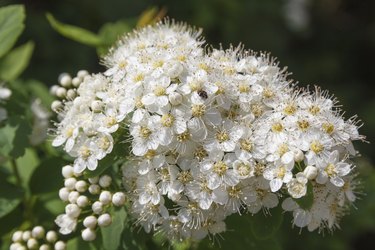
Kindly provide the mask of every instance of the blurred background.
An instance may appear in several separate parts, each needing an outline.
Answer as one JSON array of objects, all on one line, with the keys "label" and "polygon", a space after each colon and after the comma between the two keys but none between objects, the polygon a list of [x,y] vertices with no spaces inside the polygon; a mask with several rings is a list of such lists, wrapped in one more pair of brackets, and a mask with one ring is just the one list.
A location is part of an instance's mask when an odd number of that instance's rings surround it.
[{"label": "blurred background", "polygon": [[[247,49],[269,52],[280,61],[280,66],[288,66],[288,70],[294,74],[290,78],[298,81],[300,86],[304,86],[317,84],[335,94],[346,113],[346,119],[357,114],[364,125],[360,130],[370,143],[375,143],[375,62],[375,0],[191,0],[187,1],[165,0],[79,0],[63,0],[59,1],[37,0],[13,1],[1,0],[0,5],[19,3],[25,4],[27,13],[26,29],[18,44],[31,40],[35,42],[36,48],[30,65],[23,77],[36,79],[50,85],[56,84],[58,75],[63,72],[74,74],[82,68],[92,72],[102,71],[95,49],[86,46],[64,38],[52,29],[46,20],[45,13],[50,12],[60,21],[82,27],[96,33],[104,23],[137,17],[146,9],[153,6],[164,9],[168,17],[203,28],[206,41],[216,47],[221,45],[225,48],[231,44],[236,45],[241,42]],[[358,164],[360,169],[364,194],[361,200],[351,209],[352,215],[344,218],[340,229],[331,234],[324,234],[301,232],[296,228],[292,230],[289,216],[284,219],[284,230],[276,236],[284,249],[315,248],[328,249],[363,249],[366,244],[375,243],[375,181],[373,167],[375,160],[375,148],[370,144],[357,142],[356,146],[363,156]]]}]

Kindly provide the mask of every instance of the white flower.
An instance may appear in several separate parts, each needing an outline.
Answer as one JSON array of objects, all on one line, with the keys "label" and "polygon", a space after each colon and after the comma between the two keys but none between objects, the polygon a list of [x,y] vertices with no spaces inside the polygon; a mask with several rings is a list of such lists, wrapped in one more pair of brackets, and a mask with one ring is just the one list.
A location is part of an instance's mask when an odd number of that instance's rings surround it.
[{"label": "white flower", "polygon": [[296,175],[296,178],[294,178],[287,184],[288,192],[293,198],[297,199],[302,197],[306,195],[307,189],[307,188],[306,184],[308,180],[302,172],[301,172]]},{"label": "white flower", "polygon": [[77,220],[76,219],[71,217],[66,214],[61,214],[56,218],[55,223],[60,227],[59,232],[64,235],[72,233],[76,228],[77,222]]},{"label": "white flower", "polygon": [[325,159],[318,163],[318,167],[319,171],[317,177],[316,176],[316,181],[321,184],[325,184],[328,180],[329,179],[331,183],[338,187],[342,187],[345,183],[342,177],[347,175],[350,173],[351,169],[351,165],[347,163],[343,162],[340,161],[339,157],[339,153],[336,149],[335,151],[331,152],[327,159]]},{"label": "white flower", "polygon": [[277,161],[272,165],[266,168],[263,174],[263,176],[266,180],[270,180],[269,184],[272,192],[276,192],[277,191],[282,187],[283,183],[287,184],[288,183],[292,180],[293,175],[291,171],[292,171],[294,164],[290,164],[286,165],[281,162],[282,161]]}]

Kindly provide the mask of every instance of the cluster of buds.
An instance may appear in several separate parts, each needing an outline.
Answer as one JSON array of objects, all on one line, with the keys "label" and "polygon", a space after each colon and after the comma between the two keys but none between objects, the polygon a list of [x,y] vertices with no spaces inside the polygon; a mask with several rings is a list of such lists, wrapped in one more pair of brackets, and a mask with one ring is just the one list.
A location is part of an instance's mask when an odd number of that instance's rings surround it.
[{"label": "cluster of buds", "polygon": [[64,182],[64,187],[60,189],[59,196],[61,200],[67,203],[65,207],[65,213],[58,216],[55,221],[60,228],[59,232],[64,235],[69,234],[76,230],[78,221],[82,221],[84,228],[81,233],[83,240],[87,241],[91,241],[95,240],[97,227],[108,227],[112,222],[111,216],[107,211],[113,206],[120,207],[124,205],[126,200],[123,192],[110,193],[112,179],[109,175],[104,175],[86,179],[80,174],[74,173],[73,168],[69,165],[62,167],[62,173],[65,179]]},{"label": "cluster of buds", "polygon": [[306,227],[311,231],[324,228],[333,229],[350,204],[356,199],[355,190],[354,167],[350,159],[357,154],[351,141],[364,139],[359,135],[356,118],[345,119],[334,98],[318,88],[312,91],[298,88],[289,80],[287,71],[279,67],[277,62],[267,54],[245,51],[240,47],[234,48],[205,50],[205,44],[198,31],[181,24],[162,22],[155,25],[144,28],[124,37],[103,60],[108,70],[102,74],[86,76],[76,91],[77,98],[64,102],[59,112],[61,119],[57,126],[56,137],[53,142],[54,146],[64,145],[65,151],[75,158],[71,172],[78,174],[96,169],[100,161],[112,152],[114,145],[125,148],[124,138],[131,144],[130,157],[121,156],[124,162],[122,169],[125,192],[131,203],[131,212],[146,232],[161,231],[167,234],[169,239],[201,239],[210,234],[218,234],[226,231],[225,218],[234,213],[242,214],[246,211],[253,214],[273,208],[281,202],[283,210],[293,212],[293,224],[299,227]]},{"label": "cluster of buds", "polygon": [[49,250],[66,250],[66,244],[64,241],[58,240],[58,235],[55,231],[51,230],[47,232],[42,226],[36,226],[30,230],[22,231],[17,231],[13,233],[12,238],[12,242],[13,242],[10,246],[10,250],[26,250],[30,249]]}]

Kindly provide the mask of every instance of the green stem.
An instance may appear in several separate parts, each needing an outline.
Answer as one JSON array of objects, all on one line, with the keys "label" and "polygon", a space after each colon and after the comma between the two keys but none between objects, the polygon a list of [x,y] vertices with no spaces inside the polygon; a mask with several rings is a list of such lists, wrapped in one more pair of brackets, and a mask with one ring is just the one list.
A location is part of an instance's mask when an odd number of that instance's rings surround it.
[{"label": "green stem", "polygon": [[15,176],[16,178],[17,185],[21,187],[22,185],[22,181],[18,168],[17,163],[15,159],[12,159],[11,161],[11,165]]}]

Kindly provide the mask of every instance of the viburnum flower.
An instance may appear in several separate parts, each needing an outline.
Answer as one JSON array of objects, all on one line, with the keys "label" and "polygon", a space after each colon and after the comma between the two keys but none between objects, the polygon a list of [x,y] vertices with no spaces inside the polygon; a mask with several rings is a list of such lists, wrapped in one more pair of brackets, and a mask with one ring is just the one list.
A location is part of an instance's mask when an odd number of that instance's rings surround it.
[{"label": "viburnum flower", "polygon": [[[206,49],[201,31],[174,22],[164,21],[138,30],[123,37],[102,60],[107,69],[103,74],[78,73],[75,79],[75,98],[63,99],[52,104],[59,116],[53,146],[64,146],[65,151],[75,158],[72,171],[76,175],[97,169],[101,161],[115,152],[116,158],[122,165],[123,191],[136,222],[148,232],[162,231],[171,239],[181,240],[188,238],[198,240],[207,236],[219,234],[226,230],[225,218],[234,213],[242,214],[247,211],[255,215],[261,210],[267,212],[281,203],[283,210],[293,212],[293,224],[299,227],[306,227],[311,231],[324,228],[333,229],[348,204],[355,200],[355,167],[348,161],[356,154],[352,142],[361,138],[355,118],[345,119],[337,106],[337,101],[317,86],[313,91],[299,88],[289,80],[287,71],[279,67],[277,62],[267,54],[244,50],[241,46],[227,49]],[[100,190],[109,186],[110,182],[99,179],[99,184],[93,183],[87,188],[91,195],[102,194],[98,201],[92,203],[93,217],[103,214],[111,196]],[[63,213],[56,221],[65,234],[75,230],[76,220]],[[63,200],[75,203],[78,199],[70,179],[66,181],[67,188],[60,191]],[[92,231],[88,229],[81,233],[87,241],[96,238]],[[298,202],[307,197],[312,203],[303,206]]]}]

